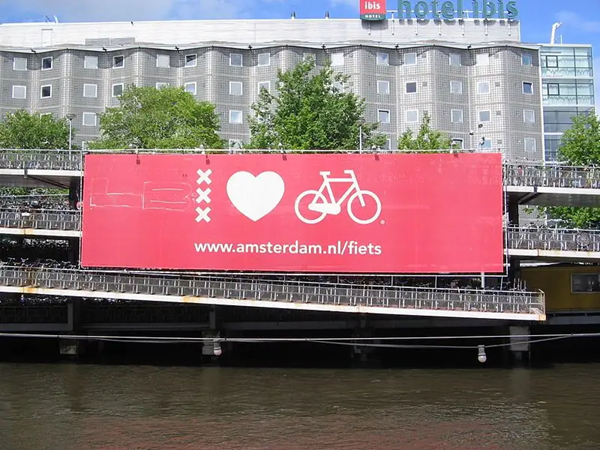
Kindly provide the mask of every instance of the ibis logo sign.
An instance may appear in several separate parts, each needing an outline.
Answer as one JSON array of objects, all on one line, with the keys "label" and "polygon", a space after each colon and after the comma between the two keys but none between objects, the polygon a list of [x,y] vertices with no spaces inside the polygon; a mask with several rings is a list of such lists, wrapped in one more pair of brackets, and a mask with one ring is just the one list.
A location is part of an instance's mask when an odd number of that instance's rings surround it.
[{"label": "ibis logo sign", "polygon": [[387,11],[386,6],[386,0],[360,0],[360,19],[364,20],[373,21],[378,21],[385,20]]}]

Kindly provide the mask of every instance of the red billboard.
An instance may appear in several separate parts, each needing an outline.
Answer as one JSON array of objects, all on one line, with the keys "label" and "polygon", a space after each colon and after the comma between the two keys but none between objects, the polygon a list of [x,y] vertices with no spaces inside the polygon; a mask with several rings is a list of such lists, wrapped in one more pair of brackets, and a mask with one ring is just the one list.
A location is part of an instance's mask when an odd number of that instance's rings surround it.
[{"label": "red billboard", "polygon": [[360,0],[359,3],[360,19],[370,21],[378,21],[385,20],[387,15],[386,0]]},{"label": "red billboard", "polygon": [[169,154],[160,155],[101,154],[85,156],[82,264],[87,267],[107,267],[202,270],[380,273],[503,272],[502,191],[501,156],[496,154],[217,154],[201,155]]}]

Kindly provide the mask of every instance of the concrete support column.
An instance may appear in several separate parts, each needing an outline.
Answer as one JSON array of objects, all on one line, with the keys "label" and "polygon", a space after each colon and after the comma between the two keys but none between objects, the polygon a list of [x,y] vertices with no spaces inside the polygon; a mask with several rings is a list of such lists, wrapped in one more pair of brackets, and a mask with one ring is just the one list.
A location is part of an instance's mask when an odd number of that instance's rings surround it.
[{"label": "concrete support column", "polygon": [[82,341],[74,339],[65,339],[61,338],[59,341],[59,350],[60,356],[73,361],[78,361],[85,353],[86,341]]},{"label": "concrete support column", "polygon": [[528,326],[509,326],[510,342],[510,346],[511,358],[514,365],[528,365],[530,358],[530,347],[529,340],[530,330]]},{"label": "concrete support column", "polygon": [[215,364],[216,362],[218,365],[219,358],[222,354],[223,350],[220,343],[214,341],[220,337],[220,332],[213,330],[207,331],[202,331],[202,338],[210,338],[203,342],[202,352],[203,360],[207,362]]}]

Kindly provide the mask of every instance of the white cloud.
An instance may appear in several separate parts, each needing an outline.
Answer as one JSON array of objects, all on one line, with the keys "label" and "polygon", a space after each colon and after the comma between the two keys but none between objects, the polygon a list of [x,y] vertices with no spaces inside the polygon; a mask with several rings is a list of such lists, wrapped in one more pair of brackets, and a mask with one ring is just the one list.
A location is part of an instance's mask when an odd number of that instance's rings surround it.
[{"label": "white cloud", "polygon": [[49,17],[55,15],[62,21],[68,22],[105,21],[129,21],[179,19],[213,19],[242,18],[254,16],[260,11],[267,11],[275,3],[281,3],[285,0],[101,0],[20,0],[16,2],[12,0],[0,0],[0,7],[9,7],[16,15],[21,14],[29,16],[38,15],[41,19],[45,15]]},{"label": "white cloud", "polygon": [[576,27],[580,31],[591,33],[600,32],[600,21],[596,20],[587,20],[583,17],[576,13],[571,11],[561,11],[556,14],[556,19],[564,24],[564,25]]}]

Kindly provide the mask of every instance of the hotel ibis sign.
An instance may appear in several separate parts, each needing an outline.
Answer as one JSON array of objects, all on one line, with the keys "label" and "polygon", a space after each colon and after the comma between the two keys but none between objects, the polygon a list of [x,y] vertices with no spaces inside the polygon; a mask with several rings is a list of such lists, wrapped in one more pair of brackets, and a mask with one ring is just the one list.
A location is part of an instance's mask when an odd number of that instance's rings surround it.
[{"label": "hotel ibis sign", "polygon": [[[442,0],[398,0],[398,19],[441,20],[453,20],[465,18],[484,19],[517,19],[519,15],[516,1],[510,0]],[[373,21],[384,20],[387,12],[385,0],[360,0],[360,19]]]},{"label": "hotel ibis sign", "polygon": [[373,21],[378,21],[385,20],[387,12],[386,4],[386,0],[360,0],[360,17],[362,20]]}]

